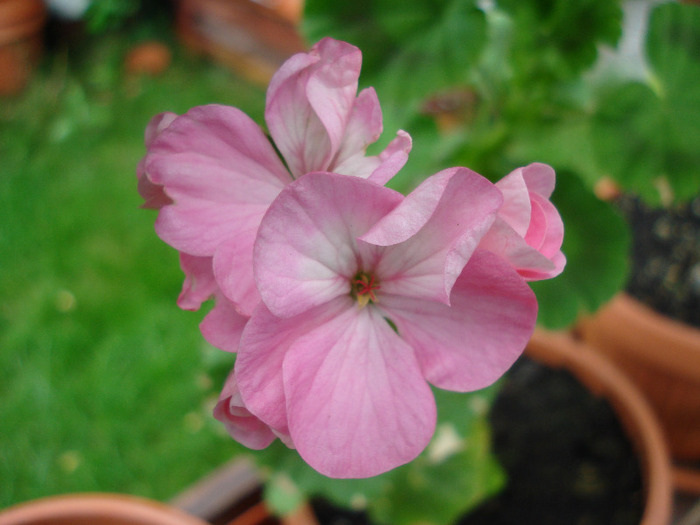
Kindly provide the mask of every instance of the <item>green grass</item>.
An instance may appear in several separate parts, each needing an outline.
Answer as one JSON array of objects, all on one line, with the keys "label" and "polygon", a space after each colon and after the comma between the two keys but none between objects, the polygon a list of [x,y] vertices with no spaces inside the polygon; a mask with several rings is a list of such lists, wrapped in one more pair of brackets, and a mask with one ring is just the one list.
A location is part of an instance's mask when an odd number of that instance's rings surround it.
[{"label": "green grass", "polygon": [[197,326],[205,312],[182,312],[175,303],[182,281],[176,252],[158,239],[153,230],[155,212],[140,209],[134,169],[144,152],[143,131],[152,115],[167,110],[182,113],[192,106],[212,102],[236,105],[262,123],[264,91],[215,66],[188,56],[171,41],[175,59],[168,72],[157,78],[124,76],[121,61],[131,38],[104,37],[86,42],[86,51],[55,51],[47,54],[31,85],[19,98],[0,100],[0,507],[43,496],[76,491],[117,491],[165,500],[223,462],[242,452],[210,414],[221,384],[232,363],[232,357],[204,343]]}]

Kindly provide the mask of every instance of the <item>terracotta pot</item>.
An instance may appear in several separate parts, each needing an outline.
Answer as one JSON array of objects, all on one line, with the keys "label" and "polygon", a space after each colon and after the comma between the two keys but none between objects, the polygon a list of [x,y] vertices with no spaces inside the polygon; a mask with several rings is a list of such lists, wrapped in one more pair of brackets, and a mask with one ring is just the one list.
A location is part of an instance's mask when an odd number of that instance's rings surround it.
[{"label": "terracotta pot", "polygon": [[175,508],[158,502],[126,495],[96,494],[79,494],[56,496],[20,504],[0,513],[0,525],[207,525],[204,521]]},{"label": "terracotta pot", "polygon": [[[700,330],[662,315],[626,294],[619,294],[593,316],[582,320],[579,329],[581,336],[592,346],[608,356],[626,373],[645,395],[655,411],[667,436],[672,456],[679,461],[700,461]],[[700,471],[678,467],[674,470],[678,488],[700,493]]]},{"label": "terracotta pot", "polygon": [[26,84],[41,55],[43,44],[43,30],[46,19],[46,8],[42,0],[0,0],[0,95],[11,95],[20,92]]},{"label": "terracotta pot", "polygon": [[601,355],[584,343],[576,340],[568,333],[552,333],[536,331],[525,352],[532,358],[555,368],[565,368],[594,393],[605,398],[618,415],[622,424],[640,459],[645,485],[645,508],[641,525],[663,525],[669,523],[672,515],[672,483],[671,466],[666,442],[657,419],[642,394],[622,372],[608,359]]},{"label": "terracotta pot", "polygon": [[266,86],[272,75],[286,59],[295,53],[305,49],[304,43],[296,28],[302,5],[301,0],[179,0],[177,15],[177,33],[183,43],[190,48],[211,57],[228,66],[255,82]]}]

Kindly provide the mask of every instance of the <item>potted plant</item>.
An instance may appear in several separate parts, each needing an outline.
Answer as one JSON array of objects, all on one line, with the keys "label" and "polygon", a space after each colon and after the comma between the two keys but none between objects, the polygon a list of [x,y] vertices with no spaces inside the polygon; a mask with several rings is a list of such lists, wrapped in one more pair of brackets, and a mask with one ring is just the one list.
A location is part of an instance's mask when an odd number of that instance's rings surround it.
[{"label": "potted plant", "polygon": [[[413,168],[419,174],[432,163],[448,159],[476,167],[481,173],[497,173],[502,165],[524,158],[538,158],[557,168],[559,186],[553,197],[568,227],[564,247],[568,260],[567,271],[557,280],[534,284],[541,305],[539,320],[547,327],[572,327],[582,315],[594,312],[621,291],[628,280],[631,228],[613,203],[596,201],[595,186],[605,177],[623,192],[638,195],[647,203],[686,202],[698,194],[699,107],[700,65],[695,48],[700,29],[700,10],[696,5],[599,2],[563,7],[549,3],[499,1],[484,7],[468,1],[446,2],[443,11],[415,10],[416,15],[399,24],[391,17],[389,3],[377,2],[363,15],[353,6],[333,6],[312,0],[306,3],[304,27],[309,34],[335,34],[368,48],[394,49],[394,54],[367,58],[368,74],[380,93],[388,93],[402,104],[387,109],[388,118],[397,119],[415,137],[424,132],[431,147],[421,150],[418,144],[399,184],[411,187]],[[671,438],[679,458],[691,459],[688,448],[698,441],[687,423],[696,417],[698,409],[686,400],[698,398],[696,391],[682,403],[690,410],[684,416],[659,406],[659,416],[687,435]],[[674,379],[660,377],[666,372],[645,374],[676,384],[698,384],[698,378],[690,378],[692,365]],[[686,488],[690,482],[686,471],[678,471],[678,482]],[[436,126],[435,115],[450,117],[450,126]],[[582,19],[587,20],[586,31],[569,31]],[[627,298],[611,302],[610,310],[632,301]],[[608,51],[598,60],[596,42]],[[642,366],[626,363],[622,370],[636,369]],[[695,333],[686,326],[672,332]],[[611,49],[624,36],[616,52]],[[610,332],[618,321],[608,322]],[[684,359],[698,351],[687,350]]]},{"label": "potted plant", "polygon": [[[645,398],[623,373],[605,357],[565,332],[559,333],[537,330],[528,345],[525,360],[540,364],[543,368],[534,375],[532,368],[523,368],[523,376],[530,376],[541,388],[543,378],[560,391],[561,403],[571,395],[581,395],[574,390],[562,392],[562,386],[571,384],[553,374],[571,373],[589,392],[589,396],[612,408],[635,455],[642,478],[640,501],[633,491],[627,494],[626,511],[632,515],[637,504],[639,520],[629,522],[647,525],[659,525],[670,522],[672,510],[672,486],[671,467],[664,435]],[[240,523],[231,517],[237,516],[241,523],[258,523],[270,515],[269,507],[263,502],[264,483],[279,483],[280,469],[271,465],[266,475],[247,458],[236,458],[178,495],[171,503],[212,523]],[[368,523],[374,516],[322,500],[313,499],[311,507],[305,500],[291,513],[282,518],[284,524],[313,525],[318,522]],[[595,475],[589,470],[571,474],[571,482],[562,480],[562,486],[587,484],[589,492],[601,492],[596,486]],[[613,515],[614,509],[601,511],[600,507],[615,499],[611,496],[588,501],[578,508],[579,513],[597,512],[596,517]],[[543,492],[540,498],[551,502],[550,520],[574,519],[571,507],[562,517],[554,513],[558,500],[564,501],[566,489],[562,489],[561,494]],[[576,441],[577,461],[590,467],[599,451],[581,449],[587,438]],[[552,414],[525,411],[513,420],[531,418],[531,425],[542,425],[542,420]],[[298,466],[293,470],[284,472],[288,485],[288,498],[294,501],[293,478],[303,472]],[[551,469],[562,456],[554,454],[544,465],[531,464],[532,469]],[[430,507],[431,496],[412,494],[417,506]],[[510,436],[518,432],[513,421],[504,424],[504,433]],[[477,505],[478,519],[495,519],[495,515],[486,513]],[[608,450],[613,450],[611,434],[602,433]],[[512,390],[509,396],[527,397],[528,391]],[[536,459],[542,457],[531,450],[521,452]],[[470,524],[470,514],[464,514],[459,523]],[[584,416],[580,424],[588,425],[595,421]],[[617,476],[608,481],[619,485],[624,481]],[[487,501],[486,508],[493,513],[495,504]],[[402,474],[419,475],[420,470],[415,469]],[[513,501],[503,501],[500,505],[513,505]],[[530,507],[537,506],[536,502],[529,498]],[[574,410],[581,410],[582,405],[574,405]],[[546,491],[547,487],[540,485],[539,490]],[[398,498],[395,504],[400,506],[402,499]],[[602,456],[610,461],[610,454]],[[577,475],[584,477],[575,482]]]},{"label": "potted plant", "polygon": [[0,95],[9,95],[16,94],[22,90],[27,82],[40,57],[43,47],[43,31],[46,19],[46,9],[42,0],[1,0],[0,5]]},{"label": "potted plant", "polygon": [[633,270],[628,292],[619,294],[594,315],[582,319],[578,327],[580,335],[595,348],[609,356],[622,368],[647,396],[663,425],[673,455],[678,461],[674,474],[678,488],[700,494],[700,473],[691,465],[700,458],[700,422],[698,418],[700,407],[696,401],[700,398],[700,329],[692,323],[697,312],[695,304],[697,294],[692,285],[692,267],[693,249],[684,249],[684,235],[667,235],[660,229],[663,224],[692,231],[693,221],[689,219],[691,205],[679,208],[649,210],[637,203],[630,220],[636,225]]},{"label": "potted plant", "polygon": [[[227,380],[214,412],[234,438],[254,449],[266,449],[276,438],[299,451],[285,457],[302,458],[321,475],[312,484],[331,486],[325,477],[342,478],[346,496],[356,490],[352,478],[372,477],[372,501],[384,506],[384,520],[396,523],[455,519],[445,482],[465,506],[461,481],[482,493],[493,488],[493,471],[473,482],[468,477],[494,466],[481,467],[489,432],[479,418],[468,418],[463,394],[446,400],[426,387],[426,380],[450,390],[469,391],[488,386],[515,361],[529,339],[536,318],[534,296],[524,281],[556,276],[563,268],[561,220],[549,200],[554,184],[554,172],[542,164],[518,169],[495,185],[471,171],[452,167],[426,179],[406,198],[382,185],[405,163],[410,143],[403,131],[377,156],[366,156],[366,147],[382,132],[376,95],[370,88],[356,95],[360,58],[357,47],[325,37],[308,52],[294,56],[274,75],[267,93],[266,121],[270,138],[235,108],[201,105],[180,116],[169,112],[154,117],[146,131],[147,154],[138,169],[139,189],[146,206],[160,210],[156,230],[165,241],[179,250],[186,278],[179,304],[195,310],[212,295],[217,303],[200,326],[206,339],[222,349],[237,352],[235,368]],[[425,262],[440,272],[456,264],[455,280],[444,278],[451,304],[445,307],[444,288],[419,294],[424,301],[416,305],[411,286],[396,289],[380,307],[383,286],[414,276],[412,265]],[[285,458],[272,452],[269,501],[284,497],[285,472]],[[376,377],[373,352],[386,341],[388,355],[403,356]],[[439,424],[430,446],[434,419],[433,395],[441,407],[451,404],[458,409]],[[260,166],[252,173],[268,191],[240,194],[240,184],[249,184],[249,165]],[[440,490],[439,508],[421,509],[417,494]],[[489,402],[481,393],[471,410],[482,417]],[[478,228],[472,214],[494,213],[502,207],[505,215],[492,215]],[[424,352],[442,354],[415,367],[411,360]],[[531,231],[541,235],[540,243],[525,241]],[[331,271],[330,278],[314,278],[323,267]],[[479,450],[468,449],[480,430]],[[467,237],[457,233],[469,226],[477,229]],[[402,493],[404,505],[386,503]],[[466,344],[475,354],[451,350]],[[445,366],[456,358],[476,361]],[[406,344],[406,353],[396,354],[394,346]],[[413,400],[408,406],[401,401],[404,392]],[[395,371],[406,378],[394,385]],[[489,272],[502,272],[498,279],[490,280]],[[414,331],[422,322],[432,326]],[[449,249],[434,244],[448,241]]]}]

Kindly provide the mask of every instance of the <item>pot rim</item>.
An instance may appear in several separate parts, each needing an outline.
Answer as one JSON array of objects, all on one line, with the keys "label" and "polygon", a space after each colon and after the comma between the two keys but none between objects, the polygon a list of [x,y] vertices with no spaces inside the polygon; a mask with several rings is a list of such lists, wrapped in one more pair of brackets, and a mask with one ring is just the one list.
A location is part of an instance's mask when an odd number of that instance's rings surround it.
[{"label": "pot rim", "polygon": [[[648,362],[673,372],[681,377],[697,380],[700,375],[700,329],[669,317],[658,312],[627,293],[623,292],[615,295],[611,301],[602,307],[599,313],[581,321],[581,325],[584,331],[590,326],[592,330],[605,330],[611,340],[624,340],[626,344],[615,344],[616,350],[626,355],[633,347],[635,359],[641,358]],[[668,351],[669,347],[673,347],[673,352]]]},{"label": "pot rim", "polygon": [[135,525],[206,525],[205,522],[176,508],[157,501],[131,495],[111,493],[78,493],[51,496],[18,504],[0,512],[0,525],[20,525],[49,524],[55,519],[61,519],[64,524],[69,520],[91,520],[97,525],[101,519],[109,519],[109,524],[114,525],[118,520]]}]

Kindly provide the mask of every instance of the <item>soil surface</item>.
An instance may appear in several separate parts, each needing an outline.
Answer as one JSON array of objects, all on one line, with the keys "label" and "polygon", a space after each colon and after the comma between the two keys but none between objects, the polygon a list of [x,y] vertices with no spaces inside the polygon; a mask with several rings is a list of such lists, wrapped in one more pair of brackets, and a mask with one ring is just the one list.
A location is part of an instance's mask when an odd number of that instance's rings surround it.
[{"label": "soil surface", "polygon": [[624,195],[617,200],[617,205],[632,228],[632,243],[631,272],[627,286],[628,293],[661,313],[700,328],[700,195],[687,203],[669,208],[651,208],[632,196]]},{"label": "soil surface", "polygon": [[636,456],[613,411],[605,400],[594,396],[565,370],[553,370],[523,356],[508,373],[491,412],[495,453],[508,473],[508,482],[504,491],[462,519],[458,525],[536,525],[586,525],[605,524],[610,525],[639,524],[643,510],[643,492],[640,468]]},{"label": "soil surface", "polygon": [[[495,452],[507,472],[509,481],[504,491],[464,517],[458,525],[628,525],[638,525],[643,511],[642,480],[636,456],[613,411],[605,401],[592,395],[566,371],[552,369],[523,356],[508,373],[491,411]],[[322,501],[314,501],[313,506],[322,525],[367,525],[371,523],[365,514],[340,510]]]}]

